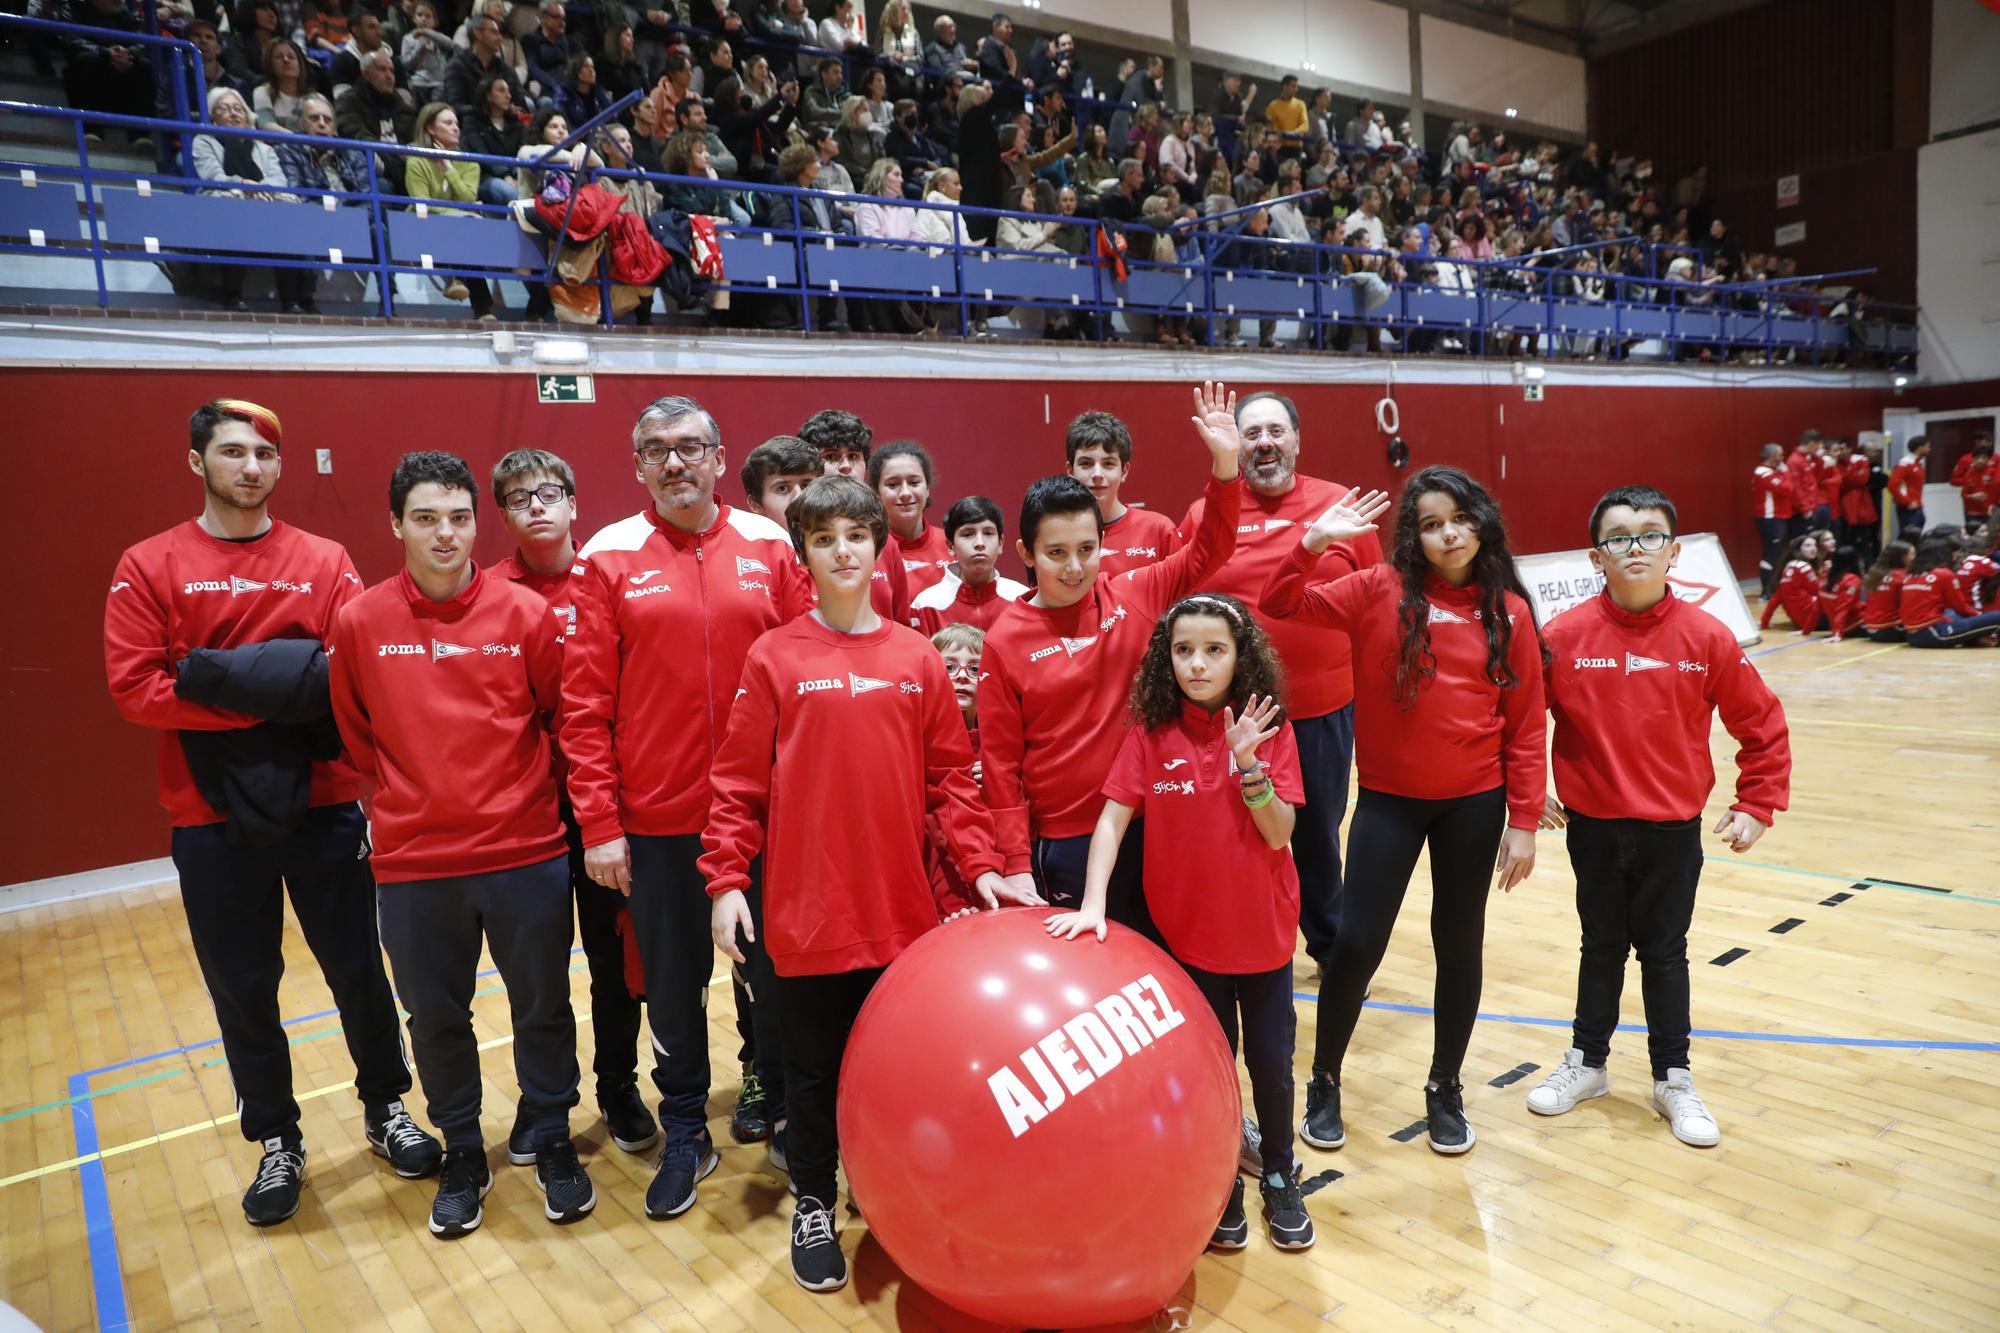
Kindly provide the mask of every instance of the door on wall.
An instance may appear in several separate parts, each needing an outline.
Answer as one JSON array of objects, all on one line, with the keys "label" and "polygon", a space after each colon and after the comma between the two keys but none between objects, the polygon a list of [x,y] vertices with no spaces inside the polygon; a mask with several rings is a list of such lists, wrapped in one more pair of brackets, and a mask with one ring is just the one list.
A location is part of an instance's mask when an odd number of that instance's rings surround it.
[{"label": "door on wall", "polygon": [[1978,413],[1927,421],[1923,431],[1933,445],[1927,460],[1926,491],[1926,511],[1930,521],[1962,523],[1964,519],[1962,495],[1950,480],[1959,461],[1970,454],[1975,436],[1981,434],[1992,436],[1995,424],[1995,414]]}]

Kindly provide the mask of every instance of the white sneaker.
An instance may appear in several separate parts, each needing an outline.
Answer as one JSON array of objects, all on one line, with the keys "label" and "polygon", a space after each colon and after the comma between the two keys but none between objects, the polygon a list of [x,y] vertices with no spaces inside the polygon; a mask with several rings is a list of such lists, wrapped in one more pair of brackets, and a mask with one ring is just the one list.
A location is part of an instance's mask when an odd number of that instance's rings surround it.
[{"label": "white sneaker", "polygon": [[1254,1176],[1260,1176],[1263,1170],[1261,1153],[1262,1139],[1260,1127],[1247,1114],[1242,1119],[1239,1158],[1239,1171]]},{"label": "white sneaker", "polygon": [[1719,1126],[1695,1089],[1690,1070],[1669,1069],[1666,1081],[1655,1082],[1652,1097],[1653,1108],[1666,1119],[1675,1137],[1692,1146],[1705,1147],[1716,1146],[1720,1137]]},{"label": "white sneaker", "polygon": [[1561,1064],[1527,1095],[1527,1106],[1531,1111],[1544,1115],[1556,1115],[1571,1111],[1580,1101],[1605,1096],[1609,1091],[1608,1072],[1603,1068],[1593,1068],[1585,1064],[1583,1053],[1579,1048],[1572,1047],[1564,1054]]}]

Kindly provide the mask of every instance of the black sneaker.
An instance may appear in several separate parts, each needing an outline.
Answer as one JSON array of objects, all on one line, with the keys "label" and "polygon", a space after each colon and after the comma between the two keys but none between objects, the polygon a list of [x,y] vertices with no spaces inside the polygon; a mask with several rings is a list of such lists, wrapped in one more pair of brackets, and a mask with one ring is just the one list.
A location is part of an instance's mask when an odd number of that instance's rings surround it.
[{"label": "black sneaker", "polygon": [[1317,1148],[1332,1150],[1342,1147],[1346,1140],[1340,1105],[1340,1087],[1331,1074],[1315,1069],[1309,1082],[1306,1095],[1306,1112],[1301,1128],[1301,1137],[1309,1144]]},{"label": "black sneaker", "polygon": [[441,1238],[453,1238],[465,1235],[478,1228],[483,1220],[482,1200],[492,1187],[493,1181],[483,1150],[460,1149],[445,1151],[439,1175],[439,1184],[428,1224],[431,1232]]},{"label": "black sneaker", "polygon": [[1301,1250],[1312,1247],[1316,1238],[1313,1224],[1304,1204],[1296,1166],[1289,1177],[1272,1171],[1260,1180],[1260,1192],[1270,1240],[1278,1249]]},{"label": "black sneaker", "polygon": [[533,1165],[537,1161],[538,1141],[529,1111],[525,1106],[517,1106],[517,1115],[509,1135],[507,1152],[510,1163],[517,1166]]},{"label": "black sneaker", "polygon": [[646,1193],[645,1208],[648,1217],[658,1220],[677,1216],[688,1210],[695,1202],[697,1183],[715,1170],[720,1160],[706,1133],[696,1138],[676,1142],[670,1140],[662,1150],[658,1170]]},{"label": "black sneaker", "polygon": [[847,1265],[838,1240],[835,1214],[831,1207],[811,1197],[801,1197],[795,1206],[791,1240],[791,1259],[794,1278],[805,1289],[816,1292],[832,1292],[845,1286],[848,1280]]},{"label": "black sneaker", "polygon": [[745,1075],[730,1123],[730,1134],[737,1143],[747,1144],[766,1140],[770,1137],[771,1127],[766,1112],[768,1101],[759,1079],[753,1072]]},{"label": "black sneaker", "polygon": [[1209,1249],[1221,1251],[1241,1250],[1246,1246],[1249,1228],[1245,1208],[1245,1183],[1239,1174],[1234,1180],[1229,1200],[1208,1244]]},{"label": "black sneaker", "polygon": [[243,1197],[242,1206],[247,1222],[260,1227],[275,1225],[292,1217],[300,1207],[304,1168],[304,1149],[301,1139],[280,1136],[262,1141],[263,1152],[255,1178]]},{"label": "black sneaker", "polygon": [[1439,1154],[1456,1155],[1469,1151],[1476,1141],[1476,1136],[1466,1118],[1463,1106],[1463,1087],[1456,1082],[1425,1089],[1428,1145]]},{"label": "black sneaker", "polygon": [[575,1145],[565,1134],[543,1140],[539,1145],[535,1168],[536,1182],[545,1195],[545,1215],[553,1221],[564,1225],[581,1219],[594,1209],[596,1199],[592,1183],[579,1159]]},{"label": "black sneaker", "polygon": [[642,1153],[654,1146],[660,1138],[659,1123],[634,1082],[615,1089],[599,1092],[599,1103],[615,1145],[626,1152]]},{"label": "black sneaker", "polygon": [[388,1161],[398,1176],[407,1179],[423,1178],[437,1172],[444,1152],[438,1141],[418,1127],[399,1099],[382,1105],[366,1107],[364,1111],[365,1136],[373,1151]]}]

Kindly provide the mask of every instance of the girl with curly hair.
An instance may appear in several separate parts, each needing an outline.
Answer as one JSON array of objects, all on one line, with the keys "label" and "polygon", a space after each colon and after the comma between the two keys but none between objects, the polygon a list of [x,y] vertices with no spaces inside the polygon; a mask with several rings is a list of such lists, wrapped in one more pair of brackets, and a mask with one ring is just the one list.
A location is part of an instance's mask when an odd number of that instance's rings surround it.
[{"label": "girl with curly hair", "polygon": [[1379,493],[1335,506],[1305,530],[1301,543],[1271,577],[1259,601],[1262,612],[1344,631],[1354,643],[1356,756],[1360,791],[1352,822],[1338,936],[1323,968],[1303,1138],[1319,1149],[1343,1146],[1338,1076],[1371,979],[1383,957],[1418,858],[1428,844],[1433,892],[1431,931],[1436,961],[1434,1051],[1425,1091],[1429,1145],[1440,1154],[1464,1153],[1476,1139],[1465,1117],[1460,1072],[1475,1020],[1481,987],[1485,904],[1494,873],[1507,892],[1534,868],[1534,837],[1546,794],[1544,652],[1497,503],[1477,481],[1454,467],[1429,467],[1412,476],[1398,501],[1393,549],[1386,563],[1308,587],[1328,546],[1370,532],[1389,501]]},{"label": "girl with curly hair", "polygon": [[[1281,1249],[1305,1249],[1314,1243],[1292,1149],[1294,1017],[1291,969],[1300,909],[1299,877],[1288,845],[1303,792],[1296,738],[1283,713],[1284,674],[1277,652],[1242,602],[1225,594],[1199,593],[1177,601],[1157,623],[1139,666],[1129,704],[1130,725],[1103,787],[1105,801],[1090,843],[1082,906],[1049,918],[1048,931],[1057,938],[1105,937],[1108,886],[1121,844],[1134,817],[1144,816],[1145,902],[1166,946],[1204,994],[1235,1051],[1240,1008],[1243,1049],[1261,1133],[1260,1188],[1271,1241]],[[1211,1241],[1213,1249],[1241,1249],[1248,1239],[1243,1182],[1239,1175]]]}]

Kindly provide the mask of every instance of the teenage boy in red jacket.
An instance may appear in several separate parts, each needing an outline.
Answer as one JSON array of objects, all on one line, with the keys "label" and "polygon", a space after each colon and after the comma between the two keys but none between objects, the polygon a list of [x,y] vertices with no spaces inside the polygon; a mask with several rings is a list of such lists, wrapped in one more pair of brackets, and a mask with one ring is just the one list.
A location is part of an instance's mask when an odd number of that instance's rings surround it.
[{"label": "teenage boy in red jacket", "polygon": [[[1016,551],[1035,574],[1036,592],[1014,603],[987,631],[978,699],[983,785],[1009,881],[1021,892],[1036,888],[1058,906],[1075,907],[1081,902],[1089,843],[1102,802],[1102,785],[1125,735],[1125,702],[1155,622],[1168,606],[1194,590],[1234,549],[1241,490],[1234,396],[1213,382],[1195,390],[1195,427],[1212,457],[1205,516],[1182,547],[1162,561],[1112,578],[1101,577],[1102,520],[1096,500],[1073,476],[1050,476],[1033,483],[1025,496]],[[1142,839],[1127,837],[1108,890],[1111,919],[1151,934],[1140,880]]]},{"label": "teenage boy in red jacket", "polygon": [[[103,618],[109,691],[122,717],[158,732],[158,791],[172,825],[172,852],[193,947],[218,1023],[245,1139],[262,1146],[262,1161],[241,1203],[248,1222],[265,1227],[292,1217],[300,1205],[306,1154],[292,1082],[291,1050],[279,1014],[284,906],[288,892],[300,929],[338,1006],[370,1146],[407,1179],[429,1175],[441,1160],[439,1145],[413,1123],[400,1100],[412,1085],[377,936],[376,899],[355,772],[336,758],[311,760],[306,810],[293,832],[271,845],[250,845],[231,835],[230,811],[216,808],[197,785],[182,745],[186,733],[245,734],[266,723],[263,717],[194,701],[181,695],[181,674],[193,655],[256,651],[273,640],[326,642],[339,609],[362,588],[345,549],[269,516],[268,507],[281,475],[281,425],[275,412],[245,400],[217,400],[191,416],[188,465],[205,485],[202,513],[124,551],[113,576]],[[318,693],[324,718],[330,718],[323,674]]]},{"label": "teenage boy in red jacket", "polygon": [[[727,464],[716,421],[691,398],[667,396],[647,405],[633,428],[634,467],[651,500],[644,510],[598,531],[579,551],[571,580],[577,620],[564,649],[562,748],[569,765],[569,790],[584,839],[586,872],[599,883],[626,894],[643,967],[665,1144],[645,1205],[649,1218],[676,1217],[694,1205],[697,1183],[720,1164],[706,1127],[710,1074],[706,999],[715,956],[707,934],[708,899],[696,867],[711,795],[710,764],[723,735],[745,657],[758,636],[812,607],[813,590],[784,530],[768,519],[720,504],[714,491]],[[758,1004],[753,1012],[761,1080],[773,1129],[771,1165],[783,1170],[781,1040],[774,1017]],[[760,949],[751,952],[747,983],[754,994],[770,964]]]},{"label": "teenage boy in red jacket", "polygon": [[1896,524],[1895,538],[1905,540],[1903,534],[1912,527],[1920,531],[1925,527],[1924,494],[1931,445],[1927,437],[1919,435],[1910,440],[1907,455],[1897,463],[1890,475],[1889,490],[1895,504]]},{"label": "teenage boy in red jacket", "polygon": [[[809,1291],[833,1291],[846,1284],[848,1270],[835,1233],[837,1075],[853,1021],[882,971],[919,936],[969,904],[936,900],[926,866],[925,813],[937,810],[956,866],[986,906],[1041,901],[1002,882],[989,817],[971,775],[972,753],[942,660],[924,637],[879,615],[869,601],[873,570],[888,537],[886,514],[876,494],[852,478],[833,476],[812,483],[791,509],[792,535],[818,589],[818,609],[762,636],[749,651],[725,740],[713,766],[714,792],[699,867],[713,901],[714,944],[739,963],[760,929],[772,961],[784,1043],[791,1171],[797,1194],[790,1247],[794,1278]],[[762,921],[746,898],[750,862],[764,853]],[[867,773],[867,783],[828,782],[837,773]]]},{"label": "teenage boy in red jacket", "polygon": [[1702,862],[1700,818],[1715,779],[1708,752],[1711,721],[1716,712],[1739,745],[1736,799],[1714,828],[1738,854],[1752,847],[1789,800],[1789,739],[1781,706],[1722,622],[1671,595],[1665,579],[1679,552],[1674,505],[1654,487],[1627,486],[1607,492],[1592,514],[1593,562],[1606,579],[1601,595],[1554,618],[1544,631],[1553,658],[1544,673],[1554,721],[1553,763],[1556,788],[1542,820],[1543,828],[1567,826],[1567,847],[1576,875],[1582,946],[1573,1044],[1560,1064],[1527,1098],[1530,1110],[1552,1116],[1610,1091],[1605,1064],[1618,1016],[1626,957],[1635,950],[1640,961],[1653,1080],[1652,1104],[1679,1140],[1700,1147],[1719,1142],[1719,1127],[1695,1090],[1689,1063],[1690,1005],[1686,945]]},{"label": "teenage boy in red jacket", "polygon": [[1069,474],[1089,488],[1098,505],[1102,524],[1100,575],[1107,578],[1156,562],[1171,554],[1180,544],[1180,536],[1172,519],[1157,511],[1129,506],[1120,499],[1121,488],[1129,479],[1133,449],[1129,429],[1121,419],[1105,411],[1087,411],[1072,419],[1065,432],[1065,448]]},{"label": "teenage boy in red jacket", "polygon": [[[563,787],[564,766],[557,748],[555,770],[576,906],[577,932],[589,967],[596,1095],[614,1143],[626,1152],[641,1153],[659,1140],[658,1124],[637,1087],[636,1054],[642,1009],[626,982],[624,945],[618,921],[626,906],[622,895],[593,881],[585,871],[582,832]],[[577,509],[574,472],[563,458],[538,448],[512,450],[495,465],[490,482],[502,523],[517,545],[515,553],[485,570],[488,576],[525,587],[543,597],[555,612],[565,634],[575,622],[569,575],[577,553],[571,530]],[[531,1117],[523,1107],[508,1141],[509,1157],[515,1165],[530,1165],[534,1159]]]},{"label": "teenage boy in red jacket", "polygon": [[563,624],[543,595],[485,574],[471,560],[478,486],[464,460],[442,452],[414,452],[401,459],[388,488],[393,527],[405,550],[405,569],[342,608],[329,652],[334,712],[353,762],[377,787],[370,816],[381,931],[408,1020],[417,1067],[445,1152],[428,1227],[437,1237],[458,1237],[479,1227],[492,1181],[481,1136],[481,1069],[470,1012],[483,940],[506,984],[512,1021],[514,1063],[547,1217],[566,1224],[589,1214],[597,1200],[567,1129],[579,1082],[568,972],[573,902],[550,743],[561,694]]}]

